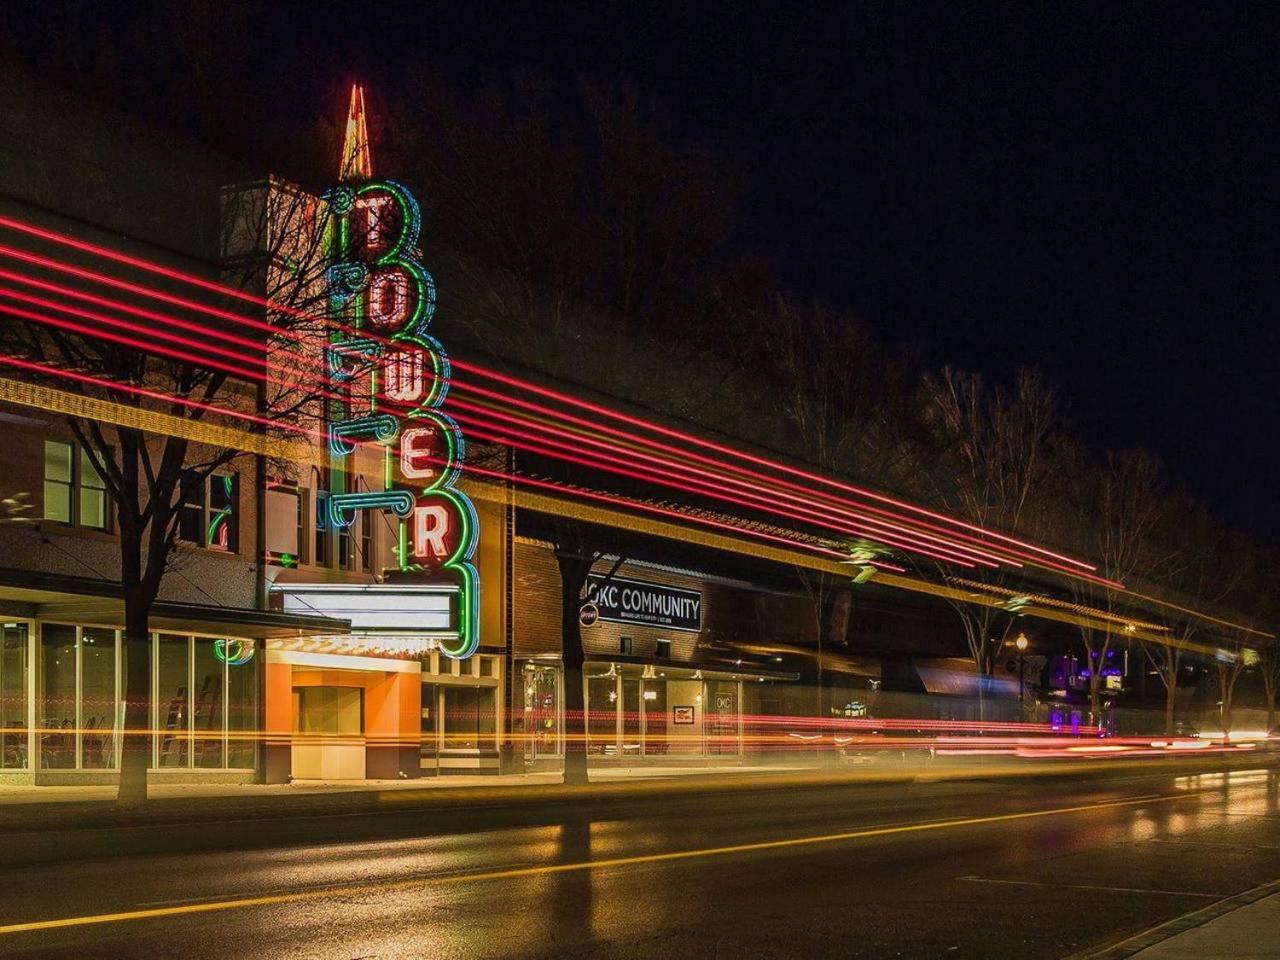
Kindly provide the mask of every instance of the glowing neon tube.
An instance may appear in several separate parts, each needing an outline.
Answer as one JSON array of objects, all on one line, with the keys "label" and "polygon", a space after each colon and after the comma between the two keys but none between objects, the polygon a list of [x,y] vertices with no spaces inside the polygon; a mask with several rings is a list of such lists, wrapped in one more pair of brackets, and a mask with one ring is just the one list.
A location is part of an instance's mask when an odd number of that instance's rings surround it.
[{"label": "glowing neon tube", "polygon": [[[957,555],[940,559],[960,559],[994,568],[1000,558],[925,534],[914,532],[900,533],[873,519],[862,521],[859,526],[831,519],[831,514],[821,512],[822,504],[800,498],[788,493],[772,490],[767,492],[799,505],[791,509],[801,512],[788,512],[780,509],[777,503],[763,496],[761,487],[736,478],[613,444],[591,437],[451,397],[448,405],[454,410],[472,410],[525,429],[532,429],[625,456],[628,463],[637,458],[657,465],[664,470],[674,471],[677,475],[703,477],[720,484],[729,484],[760,504],[761,508],[797,519],[806,519],[826,525],[832,529],[861,536],[894,540],[911,549],[919,548],[940,550]],[[720,496],[718,490],[713,496]]]},{"label": "glowing neon tube", "polygon": [[929,518],[961,527],[984,536],[988,536],[1090,571],[1096,570],[1095,566],[946,515],[920,507],[868,490],[776,461],[761,457],[712,441],[573,397],[472,364],[455,360],[454,367],[511,386],[518,386],[531,392],[619,420],[623,422],[711,450],[775,469],[867,498],[886,503]]},{"label": "glowing neon tube", "polygon": [[[527,439],[515,439],[500,425],[468,415],[458,414],[455,409],[454,415],[473,435],[495,442],[635,479],[639,479],[686,492],[776,515],[815,522],[799,513],[780,509],[777,505],[757,495],[732,496],[705,482],[687,479],[685,484],[673,482],[671,475],[640,468],[623,469],[625,462],[605,454],[578,455],[562,452],[569,446],[553,439],[539,438],[536,444]],[[834,526],[828,522],[827,526],[845,533],[877,540],[888,545],[968,568],[974,567],[974,560],[948,551],[904,539],[891,534],[882,534],[862,528]]]},{"label": "glowing neon tube", "polygon": [[[1084,570],[1097,570],[1093,565],[941,513],[838,480],[635,417],[472,364],[456,363],[460,367],[489,378],[620,420],[650,431],[813,481],[887,504],[1029,550]],[[304,312],[189,274],[8,218],[0,217],[0,225],[51,242],[86,252],[148,272],[196,286],[201,289],[297,316],[307,316]],[[0,252],[55,269],[59,269],[135,292],[256,326],[279,337],[280,329],[241,316],[80,269],[10,248],[0,246]],[[1094,577],[1087,577],[1120,588],[1124,585]],[[1064,569],[1057,565],[1041,563],[1053,569]]]},{"label": "glowing neon tube", "polygon": [[143,326],[93,311],[87,311],[55,301],[13,290],[7,287],[0,286],[0,296],[26,304],[62,312],[71,316],[104,324],[126,330],[193,347],[233,359],[249,361],[266,367],[265,357],[253,357],[227,348],[190,339],[181,335]]}]

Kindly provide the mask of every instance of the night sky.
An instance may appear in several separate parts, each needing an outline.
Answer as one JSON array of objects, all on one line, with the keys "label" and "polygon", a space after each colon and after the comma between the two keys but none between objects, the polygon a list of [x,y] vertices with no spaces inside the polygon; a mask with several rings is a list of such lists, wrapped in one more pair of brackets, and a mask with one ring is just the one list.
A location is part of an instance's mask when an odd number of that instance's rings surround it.
[{"label": "night sky", "polygon": [[1263,6],[1223,4],[911,5],[710,5],[532,4],[501,9],[468,4],[384,3],[362,19],[352,3],[266,6],[230,68],[252,86],[263,123],[317,110],[341,78],[364,79],[375,112],[378,92],[421,65],[462,91],[527,71],[570,90],[580,79],[625,79],[667,119],[675,137],[714,148],[744,180],[738,246],[767,255],[791,290],[855,311],[887,341],[910,348],[926,365],[952,364],[1006,379],[1017,365],[1037,365],[1060,385],[1079,433],[1094,447],[1146,445],[1164,457],[1174,478],[1202,497],[1223,519],[1280,543],[1280,509],[1272,492],[1280,458],[1272,427],[1279,350],[1275,123],[1280,101],[1276,70],[1280,17]]}]

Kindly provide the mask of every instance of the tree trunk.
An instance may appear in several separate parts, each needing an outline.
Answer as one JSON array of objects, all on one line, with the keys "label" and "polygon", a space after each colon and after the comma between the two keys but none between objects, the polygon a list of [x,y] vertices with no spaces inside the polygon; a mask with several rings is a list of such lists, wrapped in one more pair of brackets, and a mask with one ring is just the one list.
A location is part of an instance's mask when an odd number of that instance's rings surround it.
[{"label": "tree trunk", "polygon": [[585,706],[584,652],[582,643],[579,613],[582,602],[582,590],[593,562],[588,558],[557,553],[557,561],[562,585],[561,624],[562,657],[564,666],[565,752],[563,783],[581,786],[589,782],[587,762],[587,737],[588,727]]},{"label": "tree trunk", "polygon": [[151,758],[151,647],[148,627],[150,610],[153,598],[145,588],[136,586],[125,593],[125,616],[124,645],[125,667],[125,707],[117,804],[124,807],[137,806],[146,802],[148,794],[147,773]]},{"label": "tree trunk", "polygon": [[1166,736],[1173,736],[1175,728],[1175,713],[1177,682],[1176,671],[1172,677],[1166,677],[1166,688],[1165,721],[1164,732]]}]

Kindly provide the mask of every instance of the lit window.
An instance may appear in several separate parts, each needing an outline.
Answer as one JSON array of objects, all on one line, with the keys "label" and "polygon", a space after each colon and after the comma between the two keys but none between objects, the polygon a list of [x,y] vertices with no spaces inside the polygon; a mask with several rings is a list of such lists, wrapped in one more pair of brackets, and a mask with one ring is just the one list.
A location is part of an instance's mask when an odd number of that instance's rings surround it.
[{"label": "lit window", "polygon": [[631,655],[633,652],[633,638],[629,636],[620,636],[619,651],[621,655]]},{"label": "lit window", "polygon": [[80,459],[79,521],[82,526],[103,530],[107,529],[108,507],[107,495],[104,481],[87,452],[82,449]]},{"label": "lit window", "polygon": [[52,441],[45,441],[44,494],[44,518],[56,522],[70,524],[72,520],[73,462],[73,448],[71,444]]},{"label": "lit window", "polygon": [[107,530],[110,514],[105,483],[88,452],[74,444],[56,441],[45,441],[44,490],[44,518],[54,522],[100,530]]},{"label": "lit window", "polygon": [[364,572],[371,572],[373,564],[373,528],[371,511],[363,510],[360,514],[360,546],[361,568]]},{"label": "lit window", "polygon": [[201,479],[195,471],[184,471],[181,489],[183,499],[180,513],[178,538],[185,542],[231,552],[238,551],[238,475],[211,475]]},{"label": "lit window", "polygon": [[315,535],[314,539],[313,564],[325,567],[328,563],[328,491],[317,489],[314,494],[314,519]]}]

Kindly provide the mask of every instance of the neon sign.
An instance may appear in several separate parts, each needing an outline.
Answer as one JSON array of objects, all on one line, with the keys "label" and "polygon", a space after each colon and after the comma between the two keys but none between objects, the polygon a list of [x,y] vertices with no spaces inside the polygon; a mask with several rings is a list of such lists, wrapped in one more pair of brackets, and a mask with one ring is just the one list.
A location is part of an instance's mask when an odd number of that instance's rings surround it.
[{"label": "neon sign", "polygon": [[[399,568],[457,584],[456,638],[440,645],[448,656],[460,659],[471,656],[478,647],[478,574],[472,562],[478,523],[472,502],[454,487],[465,448],[459,426],[440,409],[447,391],[450,361],[440,344],[426,333],[436,305],[435,281],[418,260],[421,211],[410,191],[392,180],[372,180],[363,120],[363,96],[353,89],[352,117],[344,150],[343,182],[323,194],[330,211],[330,265],[327,272],[330,310],[335,322],[326,354],[331,388],[341,399],[332,402],[327,435],[334,480],[328,502],[328,521],[338,529],[350,528],[359,510],[385,510],[394,516],[398,533],[395,552]],[[344,478],[359,441],[383,447],[383,476],[380,490],[346,491]],[[348,154],[361,162],[347,163]]]}]

